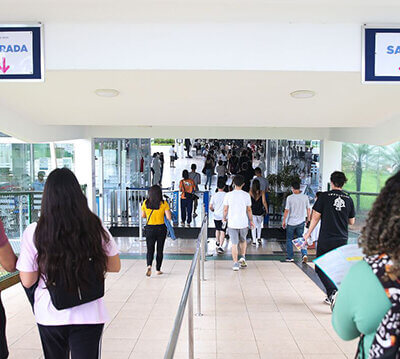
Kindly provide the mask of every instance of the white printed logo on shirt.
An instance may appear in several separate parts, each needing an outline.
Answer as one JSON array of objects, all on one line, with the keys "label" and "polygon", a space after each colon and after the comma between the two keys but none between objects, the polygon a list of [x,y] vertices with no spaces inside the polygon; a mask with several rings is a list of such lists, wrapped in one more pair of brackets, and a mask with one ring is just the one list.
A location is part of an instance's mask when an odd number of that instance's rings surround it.
[{"label": "white printed logo on shirt", "polygon": [[341,197],[337,197],[339,198],[335,199],[333,206],[334,204],[334,206],[337,211],[341,211],[342,208],[345,208],[345,202]]}]

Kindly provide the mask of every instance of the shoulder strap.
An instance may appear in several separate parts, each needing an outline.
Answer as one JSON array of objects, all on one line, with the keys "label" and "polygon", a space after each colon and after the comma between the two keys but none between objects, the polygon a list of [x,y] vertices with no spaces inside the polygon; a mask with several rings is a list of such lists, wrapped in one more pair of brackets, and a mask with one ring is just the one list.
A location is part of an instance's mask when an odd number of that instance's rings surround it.
[{"label": "shoulder strap", "polygon": [[149,222],[154,211],[154,210],[153,208],[148,218],[147,219],[147,224],[149,224]]}]

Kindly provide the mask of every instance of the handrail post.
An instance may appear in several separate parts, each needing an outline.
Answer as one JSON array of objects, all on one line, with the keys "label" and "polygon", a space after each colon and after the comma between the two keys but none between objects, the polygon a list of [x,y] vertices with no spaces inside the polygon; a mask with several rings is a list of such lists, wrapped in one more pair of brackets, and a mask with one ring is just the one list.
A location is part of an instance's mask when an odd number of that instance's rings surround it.
[{"label": "handrail post", "polygon": [[197,311],[196,316],[200,317],[200,316],[204,315],[201,312],[201,277],[200,256],[198,256],[197,263]]},{"label": "handrail post", "polygon": [[189,359],[194,359],[194,335],[193,314],[193,293],[192,286],[190,286],[189,294],[188,309],[188,328],[189,334],[188,332],[189,342]]},{"label": "handrail post", "polygon": [[139,241],[142,241],[143,239],[143,235],[142,220],[142,216],[141,209],[140,205],[138,209],[139,213]]},{"label": "handrail post", "polygon": [[205,232],[203,229],[201,236],[201,246],[200,250],[201,258],[201,267],[202,277],[202,281],[205,281],[205,274],[204,265],[206,253],[205,242]]}]

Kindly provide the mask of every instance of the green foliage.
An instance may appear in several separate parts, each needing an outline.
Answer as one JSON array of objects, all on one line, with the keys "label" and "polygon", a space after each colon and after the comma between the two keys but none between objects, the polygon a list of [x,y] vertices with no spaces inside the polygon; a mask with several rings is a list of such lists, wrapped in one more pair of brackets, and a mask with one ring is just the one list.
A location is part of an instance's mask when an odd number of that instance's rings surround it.
[{"label": "green foliage", "polygon": [[153,144],[158,145],[171,145],[175,144],[175,140],[173,139],[156,138],[153,140]]}]

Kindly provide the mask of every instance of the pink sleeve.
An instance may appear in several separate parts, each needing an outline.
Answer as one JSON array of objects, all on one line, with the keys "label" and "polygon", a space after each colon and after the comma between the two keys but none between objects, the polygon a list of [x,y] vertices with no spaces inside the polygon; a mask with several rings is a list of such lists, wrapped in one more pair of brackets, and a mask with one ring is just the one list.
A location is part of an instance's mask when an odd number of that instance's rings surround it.
[{"label": "pink sleeve", "polygon": [[4,226],[1,220],[0,221],[0,247],[1,247],[5,246],[8,242],[8,239],[5,232]]},{"label": "pink sleeve", "polygon": [[36,223],[35,223],[28,226],[24,232],[22,237],[20,254],[17,262],[17,266],[16,266],[19,271],[26,272],[35,272],[38,270],[37,257],[37,250],[34,244],[33,238],[36,227]]},{"label": "pink sleeve", "polygon": [[103,243],[103,247],[108,257],[111,257],[116,255],[119,254],[119,251],[116,243],[108,229],[104,228],[109,237],[109,241],[107,244],[104,240]]}]

